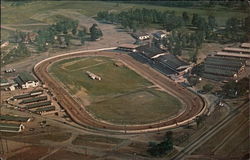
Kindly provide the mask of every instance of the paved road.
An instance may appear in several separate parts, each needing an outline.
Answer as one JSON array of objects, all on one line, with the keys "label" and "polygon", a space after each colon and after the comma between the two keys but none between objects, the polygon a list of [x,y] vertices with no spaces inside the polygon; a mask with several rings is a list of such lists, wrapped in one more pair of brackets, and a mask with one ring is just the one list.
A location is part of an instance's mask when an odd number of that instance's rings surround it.
[{"label": "paved road", "polygon": [[219,122],[208,131],[203,134],[196,139],[192,142],[175,156],[173,159],[174,160],[182,160],[184,157],[185,156],[191,153],[201,146],[204,143],[217,133],[231,121],[236,116],[241,112],[242,112],[249,109],[249,100],[243,104],[239,107],[235,109],[226,116],[223,120]]},{"label": "paved road", "polygon": [[48,74],[48,67],[53,63],[60,60],[68,58],[90,56],[104,56],[121,60],[129,67],[155,84],[159,86],[171,94],[175,96],[181,100],[185,106],[185,110],[180,114],[174,118],[163,121],[157,123],[142,125],[126,125],[126,133],[140,133],[144,132],[157,131],[161,129],[165,129],[175,127],[181,124],[187,123],[192,120],[198,115],[204,111],[204,102],[202,98],[194,94],[177,84],[170,80],[165,76],[146,65],[144,65],[135,60],[131,57],[126,54],[122,54],[113,52],[97,52],[93,51],[68,53],[66,54],[49,58],[39,63],[34,67],[34,71],[37,76],[52,92],[60,103],[65,109],[71,117],[75,122],[81,125],[89,128],[98,129],[104,131],[113,131],[117,132],[124,133],[124,126],[112,124],[97,120],[85,111],[84,107],[80,104],[74,100],[66,90],[54,79]]}]

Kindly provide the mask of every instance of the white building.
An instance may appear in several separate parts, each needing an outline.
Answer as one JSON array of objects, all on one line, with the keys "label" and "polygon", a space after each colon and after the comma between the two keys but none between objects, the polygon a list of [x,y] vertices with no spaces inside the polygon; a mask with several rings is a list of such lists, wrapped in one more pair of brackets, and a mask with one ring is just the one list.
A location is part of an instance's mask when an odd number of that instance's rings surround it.
[{"label": "white building", "polygon": [[39,84],[39,82],[31,75],[27,72],[23,72],[19,74],[17,78],[14,79],[14,80],[18,85],[19,86],[24,89],[33,87],[37,87]]},{"label": "white building", "polygon": [[145,40],[150,39],[150,35],[146,33],[140,33],[142,32],[138,33],[133,33],[132,36],[137,39],[140,40]]}]

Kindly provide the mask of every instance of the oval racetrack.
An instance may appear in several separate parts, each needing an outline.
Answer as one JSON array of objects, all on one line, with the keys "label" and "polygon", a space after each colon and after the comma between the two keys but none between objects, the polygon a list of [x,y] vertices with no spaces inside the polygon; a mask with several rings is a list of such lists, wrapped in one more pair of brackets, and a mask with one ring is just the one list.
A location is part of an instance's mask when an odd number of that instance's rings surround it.
[{"label": "oval racetrack", "polygon": [[[168,78],[150,67],[135,60],[128,55],[119,53],[104,51],[92,51],[86,52],[77,52],[66,54],[61,55],[49,58],[42,61],[35,65],[34,70],[35,75],[39,78],[42,83],[46,85],[56,98],[57,100],[70,116],[74,122],[78,123],[78,124],[88,128],[104,131],[124,133],[140,133],[157,131],[161,130],[175,127],[186,124],[195,119],[197,116],[202,114],[206,109],[204,100],[200,96],[196,95],[179,85],[172,81]],[[182,101],[184,104],[184,110],[178,115],[170,119],[163,120],[157,123],[146,124],[140,125],[120,125],[112,124],[97,120],[88,113],[81,104],[80,104],[65,90],[61,84],[49,75],[48,71],[48,67],[53,63],[60,60],[70,58],[79,57],[83,57],[86,56],[104,56],[120,60],[130,68],[137,72],[139,74],[155,84],[159,86]]]}]

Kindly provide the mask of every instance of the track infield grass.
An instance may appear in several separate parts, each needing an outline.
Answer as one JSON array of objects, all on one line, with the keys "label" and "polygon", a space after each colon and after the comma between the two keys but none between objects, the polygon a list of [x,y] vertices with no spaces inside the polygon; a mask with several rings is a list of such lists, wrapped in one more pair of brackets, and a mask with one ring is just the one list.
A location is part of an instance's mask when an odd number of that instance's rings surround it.
[{"label": "track infield grass", "polygon": [[[154,122],[168,118],[178,113],[183,108],[181,101],[165,92],[161,91],[150,82],[133,71],[124,65],[117,65],[117,63],[121,64],[121,62],[105,57],[86,57],[84,58],[76,58],[63,60],[55,63],[49,68],[49,72],[54,78],[63,83],[69,92],[74,96],[80,99],[84,99],[89,102],[85,107],[88,112],[98,119],[118,124],[141,124]],[[86,73],[87,70],[101,77],[101,81],[91,79]]]}]

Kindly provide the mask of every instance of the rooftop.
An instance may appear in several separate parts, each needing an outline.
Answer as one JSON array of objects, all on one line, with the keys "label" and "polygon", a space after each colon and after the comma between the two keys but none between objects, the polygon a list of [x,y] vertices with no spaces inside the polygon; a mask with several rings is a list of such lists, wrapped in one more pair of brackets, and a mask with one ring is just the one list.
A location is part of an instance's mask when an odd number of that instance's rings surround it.
[{"label": "rooftop", "polygon": [[185,66],[189,65],[189,64],[181,60],[174,55],[170,54],[166,54],[166,55],[161,56],[155,59],[158,61],[166,65],[167,65],[173,69],[176,70],[181,66]]},{"label": "rooftop", "polygon": [[217,52],[216,55],[221,56],[228,56],[233,57],[246,58],[250,58],[250,55],[248,54],[241,54],[237,53],[223,52]]},{"label": "rooftop", "polygon": [[138,46],[139,48],[139,45],[129,44],[122,44],[117,47],[125,48],[129,48],[136,49]]},{"label": "rooftop", "polygon": [[19,74],[17,78],[15,78],[16,83],[18,83],[20,85],[24,84],[31,81],[36,81],[36,80],[32,75],[27,72],[23,72]]},{"label": "rooftop", "polygon": [[212,56],[210,56],[206,58],[204,63],[207,64],[213,65],[224,66],[239,67],[240,67],[245,64],[245,60],[241,60],[236,58],[226,57]]},{"label": "rooftop", "polygon": [[148,43],[148,45],[141,46],[137,48],[137,50],[146,56],[150,58],[151,58],[157,55],[158,54],[166,53],[164,52],[166,51],[162,50],[154,45],[151,45],[151,47]]},{"label": "rooftop", "polygon": [[234,48],[226,47],[228,48],[224,48],[223,51],[234,52],[239,52],[250,53],[250,49],[238,48]]}]

